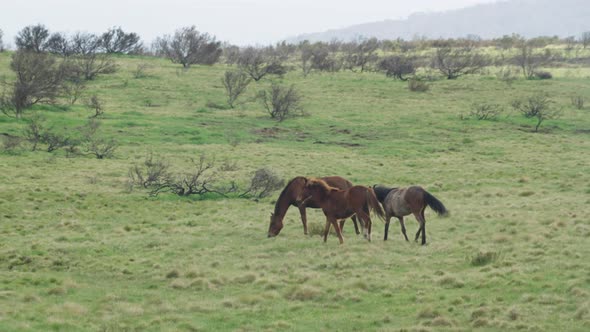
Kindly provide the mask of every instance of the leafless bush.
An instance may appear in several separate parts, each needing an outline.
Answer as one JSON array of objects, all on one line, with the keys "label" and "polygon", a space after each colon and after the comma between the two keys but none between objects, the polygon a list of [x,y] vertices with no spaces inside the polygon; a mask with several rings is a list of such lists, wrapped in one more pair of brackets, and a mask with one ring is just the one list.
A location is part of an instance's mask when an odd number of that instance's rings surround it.
[{"label": "leafless bush", "polygon": [[8,152],[12,152],[19,148],[21,148],[20,147],[22,143],[22,139],[21,137],[5,134],[4,134],[2,138],[2,146],[3,150]]},{"label": "leafless bush", "polygon": [[163,159],[158,159],[154,160],[153,154],[150,152],[146,157],[142,165],[135,165],[131,167],[128,173],[129,182],[132,186],[137,185],[144,188],[148,188],[162,182],[166,178],[170,176],[169,171],[169,162]]},{"label": "leafless bush", "polygon": [[49,35],[49,31],[42,23],[37,25],[27,26],[18,32],[15,38],[15,43],[18,49],[18,50],[30,52],[39,53],[43,52],[45,48],[45,43]]},{"label": "leafless bush", "polygon": [[63,92],[66,98],[68,98],[70,105],[74,105],[77,101],[86,88],[86,81],[76,75],[69,77],[63,87]]},{"label": "leafless bush", "polygon": [[130,53],[137,49],[140,45],[140,37],[135,33],[127,33],[122,30],[121,27],[115,27],[110,29],[106,32],[101,35],[99,39],[100,44],[102,49],[107,53]]},{"label": "leafless bush", "polygon": [[516,70],[510,67],[502,67],[496,74],[497,79],[505,83],[511,87],[512,83],[518,79]]},{"label": "leafless bush", "polygon": [[86,150],[87,154],[93,155],[98,159],[102,159],[109,158],[113,157],[114,153],[118,146],[118,143],[113,139],[96,138],[92,137],[86,144]]},{"label": "leafless bush", "polygon": [[424,92],[428,91],[430,87],[428,83],[424,81],[414,78],[412,78],[408,80],[408,87],[410,91],[419,92]]},{"label": "leafless bush", "polygon": [[66,146],[70,144],[70,138],[64,135],[64,134],[53,131],[53,129],[46,129],[41,135],[41,142],[47,145],[46,152],[52,152],[58,149]]},{"label": "leafless bush", "polygon": [[226,71],[222,79],[222,83],[224,86],[226,91],[228,104],[232,109],[234,106],[234,104],[238,97],[244,92],[251,81],[250,77],[245,73],[241,71]]},{"label": "leafless bush", "polygon": [[571,102],[574,107],[579,110],[583,109],[584,107],[584,101],[585,101],[583,96],[581,96],[577,95],[579,96],[574,96],[571,98]]},{"label": "leafless bush", "polygon": [[415,59],[412,57],[404,55],[393,55],[395,56],[390,56],[383,59],[378,63],[378,67],[381,71],[385,72],[386,76],[391,77],[404,81],[408,79],[408,76],[414,75],[416,71]]},{"label": "leafless bush", "polygon": [[21,118],[24,111],[33,105],[40,103],[53,103],[61,92],[66,78],[65,65],[57,63],[51,55],[44,53],[38,53],[23,51],[18,51],[13,54],[10,66],[17,76],[15,82],[3,82],[4,90],[0,98],[0,109],[4,114]]},{"label": "leafless bush", "polygon": [[[360,67],[360,71],[363,72],[367,69],[369,65],[377,61],[378,57],[376,53],[380,45],[379,41],[375,38],[372,38],[353,42],[344,45],[344,66],[354,72],[356,67]],[[333,50],[336,52],[339,50]]]},{"label": "leafless bush", "polygon": [[96,118],[101,115],[104,114],[104,102],[99,99],[96,95],[93,95],[86,101],[85,106],[94,112],[95,113],[89,117],[91,118]]},{"label": "leafless bush", "polygon": [[142,63],[137,64],[136,68],[133,72],[133,74],[134,78],[138,79],[147,77],[148,76],[147,71],[150,67],[147,63],[142,62]]},{"label": "leafless bush", "polygon": [[474,117],[478,120],[494,120],[497,116],[503,112],[503,107],[498,104],[478,103],[474,103],[471,108],[470,116]]},{"label": "leafless bush", "polygon": [[100,52],[101,46],[101,42],[99,37],[95,35],[86,33],[76,33],[71,40],[73,55],[70,60],[71,62],[71,69],[78,77],[82,77],[87,80],[92,80],[101,74],[108,74],[113,73],[117,70],[117,66],[110,55],[105,53]]},{"label": "leafless bush", "polygon": [[202,64],[211,65],[217,62],[221,54],[221,43],[216,41],[214,37],[209,36],[208,34],[197,31],[195,26],[181,28],[177,30],[173,37],[167,36],[158,39],[155,44],[157,54],[168,58],[174,63],[178,63],[182,64],[184,68],[188,68],[193,64]]},{"label": "leafless bush", "polygon": [[198,161],[193,161],[192,169],[179,175],[175,175],[171,173],[167,173],[151,186],[150,196],[156,196],[163,192],[169,192],[180,196],[201,195],[213,192],[220,193],[210,187],[216,178],[216,174],[213,169],[214,167],[214,160],[208,160],[205,155],[201,155]]},{"label": "leafless bush", "polygon": [[296,115],[296,112],[301,112],[301,97],[292,84],[290,87],[283,86],[276,83],[273,83],[268,91],[264,90],[259,92],[258,96],[269,115],[274,119],[281,121],[290,116]]},{"label": "leafless bush", "polygon": [[39,142],[41,142],[42,137],[44,130],[45,117],[44,119],[39,113],[35,113],[28,119],[28,123],[23,132],[24,136],[32,145],[32,151],[36,151]]},{"label": "leafless bush", "polygon": [[553,56],[550,50],[546,49],[544,53],[536,54],[533,51],[533,47],[529,43],[522,41],[518,46],[518,53],[514,60],[521,69],[525,78],[527,79],[531,79],[535,77],[535,73],[537,72],[539,67],[544,66],[548,64],[553,60]]},{"label": "leafless bush", "polygon": [[535,71],[533,75],[533,77],[539,79],[543,80],[548,79],[552,79],[552,77],[553,77],[551,73],[547,71]]},{"label": "leafless bush", "polygon": [[267,168],[261,168],[256,171],[251,181],[250,187],[243,193],[238,196],[243,197],[251,196],[255,198],[263,198],[267,196],[272,192],[281,188],[284,186],[284,180],[279,177],[275,172]]},{"label": "leafless bush", "polygon": [[487,65],[489,61],[483,56],[475,52],[470,48],[459,48],[457,49],[449,47],[438,47],[432,62],[432,66],[437,69],[448,79],[455,79],[463,75],[475,73]]},{"label": "leafless bush", "polygon": [[241,71],[248,74],[253,80],[258,81],[267,75],[273,74],[281,76],[286,73],[286,69],[282,64],[281,60],[272,53],[272,50],[268,49],[264,49],[249,47],[240,51],[238,56],[237,63]]},{"label": "leafless bush", "polygon": [[545,93],[537,93],[523,100],[516,100],[512,102],[512,107],[523,114],[526,118],[535,118],[537,121],[534,132],[537,132],[541,124],[546,120],[558,118],[561,114],[561,110],[554,108],[554,101],[549,98]]}]

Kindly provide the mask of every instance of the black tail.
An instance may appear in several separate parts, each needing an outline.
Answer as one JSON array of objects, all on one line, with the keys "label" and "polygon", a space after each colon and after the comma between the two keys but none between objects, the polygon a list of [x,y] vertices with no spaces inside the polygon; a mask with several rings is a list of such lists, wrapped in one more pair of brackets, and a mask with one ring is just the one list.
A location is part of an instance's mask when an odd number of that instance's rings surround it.
[{"label": "black tail", "polygon": [[445,207],[442,202],[438,200],[438,199],[428,192],[424,191],[425,196],[425,200],[429,207],[433,209],[438,215],[444,216],[448,215],[448,211]]}]

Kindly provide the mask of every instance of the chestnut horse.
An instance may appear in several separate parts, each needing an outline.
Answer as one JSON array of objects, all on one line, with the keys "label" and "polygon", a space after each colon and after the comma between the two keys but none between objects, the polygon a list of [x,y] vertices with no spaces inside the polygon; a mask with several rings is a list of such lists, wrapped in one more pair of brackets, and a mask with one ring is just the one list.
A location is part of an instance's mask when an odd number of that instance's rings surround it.
[{"label": "chestnut horse", "polygon": [[[292,179],[285,187],[279,196],[275,205],[274,213],[271,214],[268,237],[272,237],[278,235],[283,227],[283,221],[288,209],[291,205],[298,206],[305,235],[308,235],[306,212],[306,208],[319,208],[317,201],[312,198],[304,201],[303,191],[308,178],[299,176]],[[345,189],[349,188],[353,186],[351,182],[339,176],[330,176],[321,178],[323,180],[331,186],[336,188]],[[356,217],[352,216],[356,234],[360,234],[357,223]]]},{"label": "chestnut horse", "polygon": [[326,223],[324,233],[324,242],[326,242],[328,234],[331,224],[335,229],[341,245],[343,241],[341,229],[338,223],[338,220],[344,219],[356,214],[363,228],[365,236],[370,242],[371,238],[371,227],[370,210],[373,210],[382,220],[384,217],[384,213],[381,207],[373,189],[363,186],[354,186],[343,190],[329,186],[326,182],[320,179],[310,178],[307,180],[303,194],[305,200],[312,199],[321,207],[326,217]]},{"label": "chestnut horse", "polygon": [[422,233],[422,245],[426,244],[425,220],[424,213],[426,206],[430,207],[439,215],[447,215],[448,212],[443,203],[431,194],[419,186],[412,186],[404,188],[391,188],[375,185],[373,187],[378,199],[382,204],[385,211],[385,223],[384,240],[387,240],[390,221],[391,217],[398,217],[401,227],[401,231],[408,242],[403,217],[413,213],[420,226],[418,231],[415,236],[415,242]]}]

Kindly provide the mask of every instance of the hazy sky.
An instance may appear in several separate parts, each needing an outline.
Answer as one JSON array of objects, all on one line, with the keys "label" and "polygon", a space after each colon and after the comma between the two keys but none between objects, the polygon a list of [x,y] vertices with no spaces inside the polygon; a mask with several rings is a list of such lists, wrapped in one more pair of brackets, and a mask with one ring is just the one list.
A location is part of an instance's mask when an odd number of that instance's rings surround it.
[{"label": "hazy sky", "polygon": [[121,26],[125,31],[139,33],[144,41],[148,44],[157,36],[173,33],[179,27],[195,25],[199,31],[207,32],[216,36],[218,40],[227,41],[238,45],[255,44],[266,44],[303,33],[318,32],[368,22],[404,18],[415,12],[449,10],[482,3],[496,2],[498,0],[359,0],[355,1],[337,0],[126,0],[6,0],[0,7],[0,29],[4,31],[4,44],[14,44],[14,34],[27,25],[42,23],[52,32],[59,31],[69,33],[80,31],[101,33],[113,26]]}]

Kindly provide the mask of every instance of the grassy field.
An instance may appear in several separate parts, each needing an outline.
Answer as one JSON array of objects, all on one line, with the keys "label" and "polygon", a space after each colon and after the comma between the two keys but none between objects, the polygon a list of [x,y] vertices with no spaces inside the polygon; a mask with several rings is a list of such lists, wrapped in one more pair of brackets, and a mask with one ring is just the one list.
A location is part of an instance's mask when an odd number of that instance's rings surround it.
[{"label": "grassy field", "polygon": [[[301,90],[307,115],[275,123],[252,98],[258,90],[268,86],[269,80],[253,83],[236,109],[218,109],[225,101],[221,78],[227,66],[193,67],[188,72],[162,59],[118,57],[119,71],[91,82],[85,95],[96,94],[106,103],[101,132],[121,143],[113,159],[98,160],[89,156],[70,158],[62,151],[51,153],[22,149],[0,152],[0,331],[221,331],[293,330],[298,331],[419,331],[460,330],[587,331],[590,324],[590,109],[575,110],[569,98],[580,94],[590,101],[590,68],[574,67],[549,68],[555,77],[550,80],[517,80],[511,86],[497,79],[493,73],[432,82],[428,93],[409,92],[406,82],[394,81],[376,73],[313,73],[305,79],[299,71],[291,72],[282,80]],[[298,212],[291,208],[280,236],[267,240],[268,223],[278,192],[259,201],[235,198],[179,198],[168,194],[150,198],[145,190],[128,191],[127,176],[130,166],[142,162],[149,152],[169,160],[175,169],[182,169],[201,154],[234,166],[223,173],[221,181],[235,180],[245,187],[255,170],[267,166],[284,177],[342,175],[356,184],[421,185],[446,204],[452,215],[440,219],[427,209],[428,246],[405,242],[397,224],[392,222],[388,242],[382,241],[383,223],[376,218],[372,243],[355,234],[349,221],[345,227],[345,243],[341,246],[333,235],[323,244],[319,232],[325,220],[320,210],[307,211],[313,235],[304,236]],[[544,122],[539,133],[533,133],[534,120],[524,119],[508,106],[513,99],[526,97],[537,91],[547,92],[563,110],[561,118]],[[56,129],[70,130],[85,123],[91,112],[78,104],[70,107],[36,106]],[[464,119],[474,101],[504,104],[507,111],[494,121]],[[21,135],[25,122],[0,115],[0,133]],[[0,53],[0,76],[10,77],[10,53]],[[149,64],[148,76],[137,80],[132,73],[140,62]],[[411,216],[405,222],[410,235],[417,230],[417,224]]]}]

